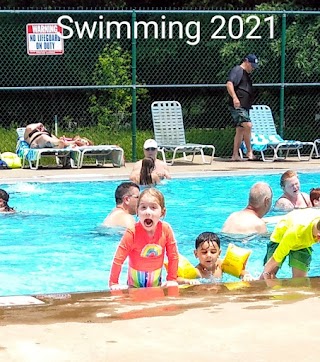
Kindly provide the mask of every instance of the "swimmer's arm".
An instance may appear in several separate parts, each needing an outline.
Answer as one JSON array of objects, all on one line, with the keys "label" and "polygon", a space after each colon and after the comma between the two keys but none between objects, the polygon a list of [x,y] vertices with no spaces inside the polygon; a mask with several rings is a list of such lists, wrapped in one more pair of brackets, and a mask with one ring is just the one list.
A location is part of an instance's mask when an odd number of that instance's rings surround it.
[{"label": "swimmer's arm", "polygon": [[171,179],[171,176],[169,170],[169,166],[163,161],[159,161],[162,162],[162,165],[160,169],[162,169],[162,172],[160,172],[156,171],[156,172],[160,179]]},{"label": "swimmer's arm", "polygon": [[294,209],[293,208],[293,206],[291,202],[287,199],[283,197],[280,197],[276,202],[274,208],[278,210],[282,210],[286,211]]},{"label": "swimmer's arm", "polygon": [[258,225],[257,226],[257,233],[262,234],[266,234],[268,231],[266,224],[264,220],[261,220],[260,224]]},{"label": "swimmer's arm", "polygon": [[265,265],[263,272],[260,277],[260,280],[269,279],[274,279],[276,276],[276,274],[280,266],[280,263],[279,263],[275,260],[273,256],[272,256]]},{"label": "swimmer's arm", "polygon": [[309,207],[313,207],[312,203],[311,202],[309,194],[308,194],[304,192],[302,192],[302,194],[306,202],[308,208]]},{"label": "swimmer's arm", "polygon": [[177,275],[179,259],[179,255],[176,241],[174,237],[173,232],[170,226],[168,225],[167,239],[166,246],[166,252],[168,260],[168,268],[167,281],[176,281],[177,279]]},{"label": "swimmer's arm", "polygon": [[279,244],[272,256],[276,262],[280,264],[290,252],[296,245],[297,235],[297,230],[293,227],[292,227],[287,230],[284,233],[280,240],[279,238],[275,231],[275,229],[272,235],[271,240],[276,242],[279,241]]},{"label": "swimmer's arm", "polygon": [[110,290],[121,290],[128,289],[128,285],[118,284],[114,284],[110,286]]},{"label": "swimmer's arm", "polygon": [[164,170],[162,171],[164,172],[156,172],[156,174],[159,178],[160,179],[171,179],[171,177],[168,171]]},{"label": "swimmer's arm", "polygon": [[137,179],[138,181],[140,178],[140,172],[142,164],[142,162],[141,161],[137,161],[134,165],[129,177],[130,180],[137,183]]},{"label": "swimmer's arm", "polygon": [[122,266],[124,262],[128,256],[131,249],[131,245],[133,244],[133,240],[134,234],[132,230],[127,229],[121,240],[114,257],[110,273],[109,282],[109,286],[111,289],[113,285],[118,285],[120,273],[121,273]]},{"label": "swimmer's arm", "polygon": [[277,239],[281,238],[279,244],[276,249],[272,256],[265,265],[263,272],[260,277],[260,279],[274,279],[278,270],[279,270],[281,263],[289,253],[295,243],[296,239],[296,232],[294,228],[290,228],[284,232],[283,235],[280,232],[278,235],[275,228],[274,232],[271,237],[271,241],[277,242]]},{"label": "swimmer's arm", "polygon": [[152,172],[152,180],[153,184],[160,184],[161,182],[161,180],[159,176],[156,172]]},{"label": "swimmer's arm", "polygon": [[168,165],[165,164],[164,171],[164,178],[169,179],[171,179],[171,176],[169,172]]}]

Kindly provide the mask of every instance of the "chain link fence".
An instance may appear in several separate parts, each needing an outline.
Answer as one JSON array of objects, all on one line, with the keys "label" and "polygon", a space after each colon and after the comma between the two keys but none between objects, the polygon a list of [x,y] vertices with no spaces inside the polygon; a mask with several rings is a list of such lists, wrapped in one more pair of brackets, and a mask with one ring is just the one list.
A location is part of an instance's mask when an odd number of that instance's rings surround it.
[{"label": "chain link fence", "polygon": [[[319,83],[320,67],[320,28],[319,12],[251,11],[115,11],[98,10],[78,11],[46,11],[0,11],[0,37],[1,57],[0,80],[0,150],[15,152],[16,128],[40,121],[53,131],[57,128],[59,136],[80,134],[92,139],[95,143],[119,144],[124,148],[127,161],[142,157],[142,145],[145,139],[153,136],[152,120],[150,106],[153,101],[166,100],[178,100],[182,105],[187,141],[216,145],[216,156],[225,157],[231,156],[234,132],[227,104],[226,80],[229,70],[235,65],[240,63],[246,54],[255,53],[260,61],[260,67],[252,75],[256,93],[254,104],[266,104],[271,107],[278,130],[284,138],[311,141],[319,137],[320,113]],[[46,51],[53,51],[57,43],[54,38],[40,36],[30,33],[27,24],[58,24],[63,26],[64,44],[63,55],[42,55]],[[39,55],[29,55],[27,51],[30,41],[35,41]]]}]

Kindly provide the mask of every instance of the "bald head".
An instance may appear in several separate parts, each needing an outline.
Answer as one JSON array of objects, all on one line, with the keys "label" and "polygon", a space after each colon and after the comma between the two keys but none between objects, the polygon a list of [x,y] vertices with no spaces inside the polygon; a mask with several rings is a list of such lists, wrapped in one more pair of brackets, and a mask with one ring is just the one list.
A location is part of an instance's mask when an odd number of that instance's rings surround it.
[{"label": "bald head", "polygon": [[272,201],[272,197],[273,195],[272,190],[268,184],[264,182],[257,182],[251,187],[249,195],[249,204],[252,208],[257,209],[266,209],[265,213],[267,213],[270,209]]}]

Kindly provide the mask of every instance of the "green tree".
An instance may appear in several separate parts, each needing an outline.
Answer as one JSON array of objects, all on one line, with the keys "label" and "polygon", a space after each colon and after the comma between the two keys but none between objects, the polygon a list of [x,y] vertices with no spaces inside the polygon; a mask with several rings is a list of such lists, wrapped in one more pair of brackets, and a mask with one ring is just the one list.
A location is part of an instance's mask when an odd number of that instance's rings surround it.
[{"label": "green tree", "polygon": [[[126,88],[120,87],[111,89],[103,89],[90,97],[91,106],[90,113],[96,117],[99,125],[115,131],[130,127],[130,112],[132,104],[131,87]],[[94,70],[93,77],[94,84],[99,85],[114,85],[116,86],[131,85],[131,54],[127,51],[123,50],[119,44],[115,42],[107,45],[99,57]],[[138,94],[137,101],[141,96],[145,96],[147,92],[145,89],[138,89],[137,94]]]},{"label": "green tree", "polygon": [[[90,111],[93,115],[97,117],[99,125],[106,126],[110,129],[116,129],[124,127],[129,115],[129,110],[132,104],[131,93],[130,88],[115,88],[102,90],[91,96],[90,99],[91,104]],[[118,43],[110,43],[105,47],[96,64],[93,76],[94,85],[130,85],[131,83],[130,73],[131,57],[129,52],[122,50]]]}]

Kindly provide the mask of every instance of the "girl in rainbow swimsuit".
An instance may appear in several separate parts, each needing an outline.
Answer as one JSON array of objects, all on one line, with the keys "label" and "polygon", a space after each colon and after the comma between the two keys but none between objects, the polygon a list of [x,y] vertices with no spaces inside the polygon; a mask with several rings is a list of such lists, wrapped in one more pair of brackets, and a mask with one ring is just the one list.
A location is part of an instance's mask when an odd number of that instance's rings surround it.
[{"label": "girl in rainbow swimsuit", "polygon": [[[164,216],[166,211],[165,206],[164,197],[159,190],[152,188],[148,188],[141,193],[138,201],[137,212],[139,220],[133,228],[127,229],[116,251],[113,261],[110,274],[109,285],[111,290],[124,289],[130,287],[152,287],[161,286],[161,273],[164,262],[165,252],[168,259],[167,279],[166,286],[177,286],[178,254],[176,241],[170,225],[159,219]],[[123,285],[119,284],[119,277],[122,266],[127,257],[129,257],[128,274],[128,285]]]}]

